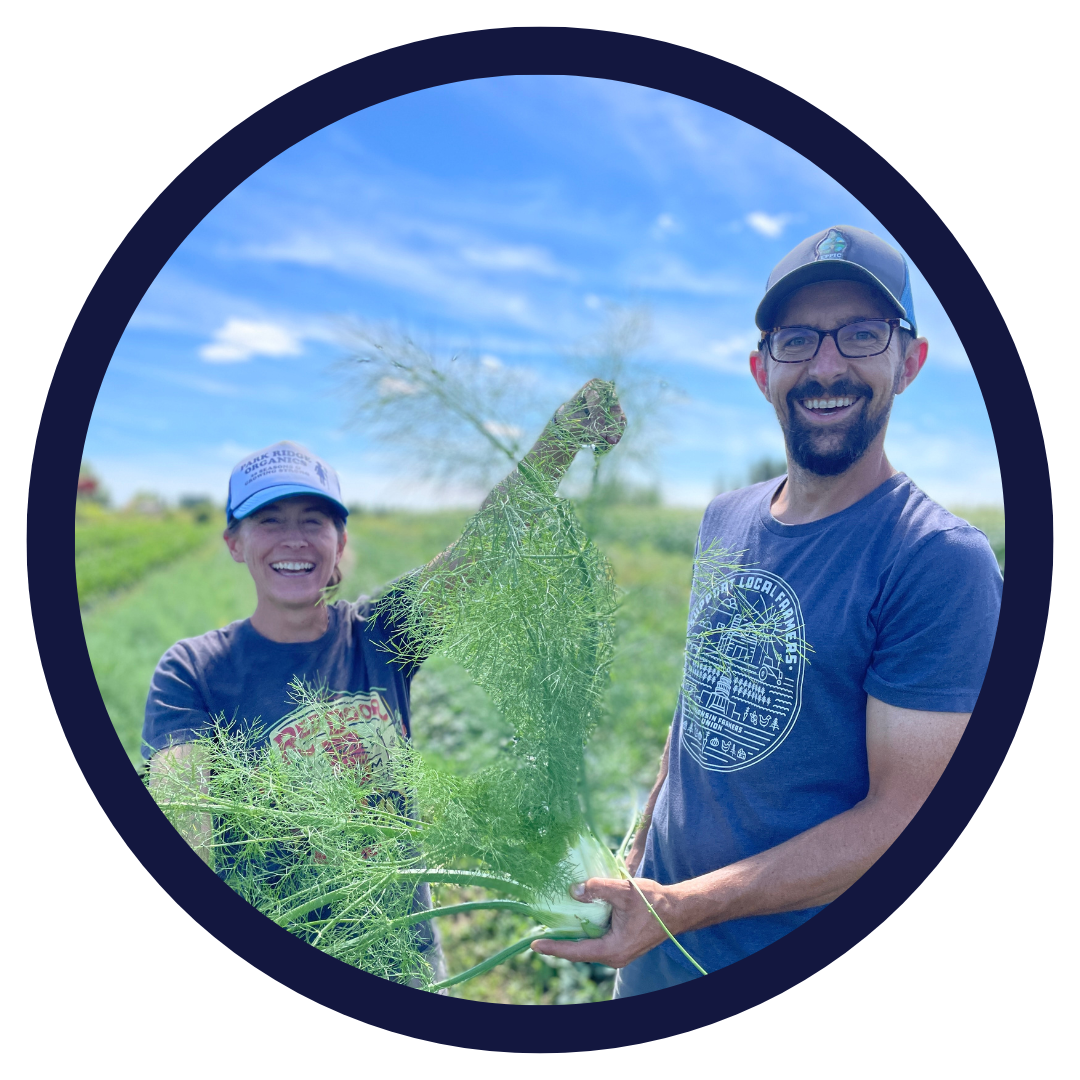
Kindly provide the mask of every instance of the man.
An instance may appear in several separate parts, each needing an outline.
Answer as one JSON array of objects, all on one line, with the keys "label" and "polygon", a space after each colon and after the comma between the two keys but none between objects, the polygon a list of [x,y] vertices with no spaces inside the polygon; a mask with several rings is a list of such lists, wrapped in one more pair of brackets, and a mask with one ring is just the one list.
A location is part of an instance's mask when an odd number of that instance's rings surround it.
[{"label": "man", "polygon": [[[538,941],[535,951],[617,967],[616,997],[648,992],[698,977],[747,956],[799,926],[856,881],[904,829],[934,786],[957,745],[981,686],[996,628],[1002,580],[986,537],[937,505],[888,462],[883,445],[894,397],[906,391],[925,363],[928,342],[917,335],[906,260],[894,249],[863,229],[837,225],[803,241],[774,268],[756,315],[761,344],[750,355],[750,372],[779,419],[786,443],[788,475],[716,498],[705,512],[699,539],[684,682],[657,781],[628,860],[638,887],[695,962],[678,951],[629,881],[594,880],[573,888],[578,898],[607,900],[613,905],[612,929],[601,939],[580,942]],[[725,562],[724,553],[739,552],[742,566],[704,581],[702,567]]]}]

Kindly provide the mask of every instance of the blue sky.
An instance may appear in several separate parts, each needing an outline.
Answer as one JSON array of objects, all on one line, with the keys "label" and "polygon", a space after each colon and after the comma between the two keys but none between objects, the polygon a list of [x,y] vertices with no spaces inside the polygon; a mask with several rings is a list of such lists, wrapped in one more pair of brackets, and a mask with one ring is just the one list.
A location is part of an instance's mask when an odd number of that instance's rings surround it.
[{"label": "blue sky", "polygon": [[[227,197],[189,236],[148,291],[118,346],[95,407],[85,453],[119,503],[141,489],[164,494],[207,493],[222,500],[231,466],[244,454],[286,437],[303,443],[337,467],[347,501],[381,505],[468,502],[473,492],[420,479],[403,456],[348,424],[339,362],[350,350],[342,329],[353,322],[408,330],[437,352],[466,351],[517,373],[530,392],[519,424],[530,432],[584,379],[568,355],[599,330],[611,304],[647,310],[650,330],[639,359],[669,384],[666,429],[654,466],[667,501],[702,506],[720,484],[740,483],[753,461],[783,452],[778,425],[746,370],[754,340],[753,314],[770,268],[804,236],[842,222],[889,235],[866,209],[819,169],[768,136],[708,107],[637,86],[581,78],[516,76],[457,84],[399,98],[346,118],[285,152]],[[926,369],[894,408],[887,446],[891,459],[937,499],[952,506],[1002,501],[992,434],[974,375],[947,317],[915,267],[913,289],[919,326],[932,345]]]}]

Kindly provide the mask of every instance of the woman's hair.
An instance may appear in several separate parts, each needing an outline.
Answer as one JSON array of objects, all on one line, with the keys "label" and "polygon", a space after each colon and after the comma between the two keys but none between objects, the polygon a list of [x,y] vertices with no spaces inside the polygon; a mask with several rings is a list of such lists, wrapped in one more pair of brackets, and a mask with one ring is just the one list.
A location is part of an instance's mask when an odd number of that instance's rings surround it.
[{"label": "woman's hair", "polygon": [[[332,503],[324,502],[325,511],[332,520],[339,534],[344,533],[346,526],[346,520]],[[328,599],[330,594],[342,583],[342,574],[338,563],[334,568],[324,590],[324,597]],[[225,532],[230,538],[236,536],[246,518],[238,519],[230,516],[227,521]]]}]

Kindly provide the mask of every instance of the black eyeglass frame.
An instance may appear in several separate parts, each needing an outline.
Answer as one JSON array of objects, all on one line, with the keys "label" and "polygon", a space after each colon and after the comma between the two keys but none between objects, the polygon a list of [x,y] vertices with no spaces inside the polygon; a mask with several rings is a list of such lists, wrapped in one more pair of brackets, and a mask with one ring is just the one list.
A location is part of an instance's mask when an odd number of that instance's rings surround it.
[{"label": "black eyeglass frame", "polygon": [[[779,326],[763,332],[757,351],[764,350],[774,362],[785,364],[807,363],[814,359],[826,337],[831,337],[840,355],[847,359],[868,359],[882,354],[887,351],[897,329],[903,329],[915,333],[914,327],[905,319],[893,318],[889,319],[860,319],[829,330],[824,330],[813,327],[797,325],[793,326]],[[852,356],[844,352],[841,347],[837,336],[840,330],[865,322],[883,322],[889,324],[890,330],[888,339],[884,347],[876,352]],[[782,360],[774,356],[771,349],[770,336],[782,329],[803,329],[811,331],[819,335],[819,339],[814,351],[810,356],[800,360]]]}]

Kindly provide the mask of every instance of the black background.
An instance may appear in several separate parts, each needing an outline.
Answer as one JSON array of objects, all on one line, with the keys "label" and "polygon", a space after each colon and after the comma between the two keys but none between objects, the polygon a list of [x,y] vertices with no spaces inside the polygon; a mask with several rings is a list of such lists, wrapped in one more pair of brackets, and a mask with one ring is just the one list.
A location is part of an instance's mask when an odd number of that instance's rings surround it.
[{"label": "black background", "polygon": [[[228,36],[215,48],[193,38],[182,54],[131,45],[96,46],[91,55],[71,47],[41,63],[56,96],[52,103],[25,113],[26,173],[20,186],[31,238],[31,308],[41,308],[25,386],[40,402],[71,324],[98,273],[134,222],[172,178],[214,140],[270,100],[336,66],[410,40],[403,30],[364,31],[362,51],[300,36],[297,43]],[[844,958],[779,998],[724,1023],[723,1035],[740,1039],[810,1025],[850,1040],[858,1029],[907,1033],[914,1043],[953,1031],[960,1014],[975,1010],[985,1025],[1010,1014],[1022,992],[1014,918],[1027,910],[1014,861],[1034,829],[1024,796],[1023,729],[979,812],[939,868],[895,915]],[[1028,115],[1010,80],[996,78],[993,55],[963,64],[944,41],[938,52],[898,50],[875,70],[853,80],[851,65],[815,63],[827,50],[800,51],[809,64],[772,71],[756,50],[714,50],[700,27],[617,27],[715,54],[786,86],[847,126],[881,153],[926,197],[970,254],[1016,336],[1021,294],[1008,234],[1022,231],[1029,190],[1025,172],[1002,165],[998,148],[1023,141]],[[63,796],[55,823],[80,854],[70,865],[82,896],[92,897],[67,928],[77,939],[62,946],[49,967],[38,967],[39,994],[61,977],[86,1021],[99,1013],[119,1039],[156,1042],[164,1027],[187,1027],[209,1002],[198,984],[228,988],[228,1028],[265,1029],[278,1009],[304,1016],[314,1030],[354,1024],[276,984],[219,945],[174,904],[134,859],[97,806],[56,727],[42,721],[52,734],[51,774]],[[180,953],[191,979],[187,987],[171,962],[167,994],[158,977],[164,955]],[[721,1034],[705,1029],[680,1038],[680,1049]],[[423,38],[463,27],[424,29]],[[372,1037],[409,1041],[372,1028]]]}]

